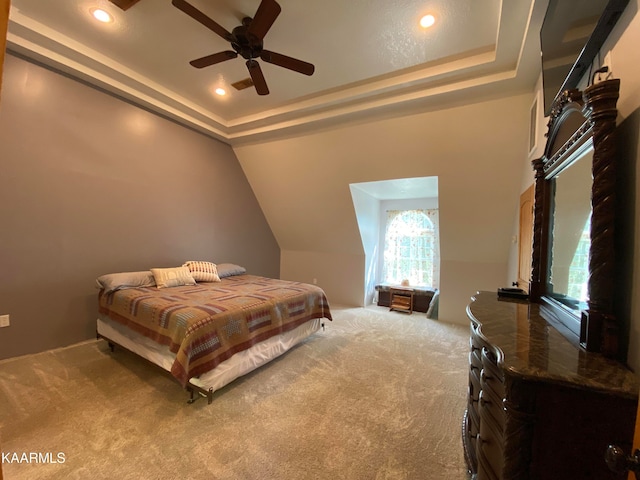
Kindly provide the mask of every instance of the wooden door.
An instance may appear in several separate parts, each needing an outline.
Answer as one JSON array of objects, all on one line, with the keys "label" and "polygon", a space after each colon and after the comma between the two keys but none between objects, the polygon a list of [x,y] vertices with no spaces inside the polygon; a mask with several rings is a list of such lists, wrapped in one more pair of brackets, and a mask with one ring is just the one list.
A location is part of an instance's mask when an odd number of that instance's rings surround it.
[{"label": "wooden door", "polygon": [[[0,92],[1,90],[2,78],[4,59],[6,45],[6,41],[8,22],[10,0],[0,0]],[[4,479],[3,478],[2,467],[2,463],[0,460],[0,480]],[[1,445],[0,447],[0,455],[2,452]]]},{"label": "wooden door", "polygon": [[[627,453],[631,455],[638,449],[640,449],[640,401],[638,407],[638,411],[635,422],[635,431],[634,435],[632,451]],[[637,476],[633,472],[629,472],[628,476],[628,480],[637,480]]]},{"label": "wooden door", "polygon": [[533,184],[520,196],[519,221],[519,253],[518,284],[519,288],[528,291],[531,278],[532,266],[532,250],[533,228],[534,189]]},{"label": "wooden door", "polygon": [[[640,402],[638,402],[632,446],[628,451],[615,443],[609,443],[604,459],[610,470],[620,475],[628,471],[627,480],[640,480]],[[621,441],[623,439],[617,438]]]},{"label": "wooden door", "polygon": [[[8,23],[10,0],[0,0],[0,91],[1,93],[2,78],[4,59],[6,46],[6,42]],[[0,471],[0,480],[1,480],[1,469]]]}]

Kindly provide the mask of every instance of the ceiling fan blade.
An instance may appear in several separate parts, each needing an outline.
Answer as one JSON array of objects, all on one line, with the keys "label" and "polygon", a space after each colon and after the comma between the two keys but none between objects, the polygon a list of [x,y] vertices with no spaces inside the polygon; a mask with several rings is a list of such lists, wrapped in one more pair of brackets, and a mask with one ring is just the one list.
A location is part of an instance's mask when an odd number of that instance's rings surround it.
[{"label": "ceiling fan blade", "polygon": [[259,95],[268,95],[269,91],[262,71],[258,62],[252,59],[246,61],[246,64],[248,69],[252,80],[255,86],[256,90]]},{"label": "ceiling fan blade", "polygon": [[233,59],[237,57],[237,53],[233,51],[225,51],[217,53],[193,60],[189,62],[192,66],[198,68],[202,68],[222,62],[228,60]]},{"label": "ceiling fan blade", "polygon": [[248,28],[249,33],[254,35],[261,40],[262,40],[282,10],[280,6],[275,0],[262,0]]},{"label": "ceiling fan blade", "polygon": [[195,7],[183,0],[172,0],[172,4],[177,8],[217,34],[221,37],[230,42],[232,38],[232,34],[223,27],[211,19]]},{"label": "ceiling fan blade", "polygon": [[288,56],[267,50],[263,50],[261,53],[260,58],[266,62],[273,64],[310,76],[314,73],[315,69],[314,65]]}]

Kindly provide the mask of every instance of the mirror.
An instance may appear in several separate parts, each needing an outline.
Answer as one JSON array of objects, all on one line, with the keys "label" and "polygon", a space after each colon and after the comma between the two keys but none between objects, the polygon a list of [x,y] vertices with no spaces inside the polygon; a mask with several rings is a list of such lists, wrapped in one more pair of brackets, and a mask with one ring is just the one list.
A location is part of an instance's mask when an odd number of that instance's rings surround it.
[{"label": "mirror", "polygon": [[551,179],[552,203],[550,246],[550,265],[549,280],[551,297],[577,313],[587,309],[588,291],[591,208],[591,199],[592,177],[591,170],[593,151],[590,141],[586,152],[577,152],[578,157],[560,173]]},{"label": "mirror", "polygon": [[558,97],[552,107],[544,156],[533,162],[536,177],[535,192],[532,273],[530,285],[530,300],[540,304],[540,313],[561,332],[587,350],[600,352],[615,359],[621,351],[618,342],[621,327],[616,318],[613,301],[615,287],[614,265],[615,181],[615,145],[616,107],[620,81],[613,78],[588,87],[584,91],[570,90]]}]

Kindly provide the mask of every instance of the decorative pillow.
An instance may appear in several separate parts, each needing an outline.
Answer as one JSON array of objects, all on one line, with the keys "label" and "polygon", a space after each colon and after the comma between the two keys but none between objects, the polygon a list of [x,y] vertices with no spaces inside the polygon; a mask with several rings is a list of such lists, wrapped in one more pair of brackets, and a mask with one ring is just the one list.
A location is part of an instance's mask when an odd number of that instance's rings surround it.
[{"label": "decorative pillow", "polygon": [[229,263],[217,264],[217,272],[219,277],[222,278],[237,275],[245,274],[246,270],[244,267],[237,265]]},{"label": "decorative pillow", "polygon": [[211,262],[201,261],[188,261],[182,265],[183,267],[187,267],[191,273],[192,277],[198,282],[219,282],[221,281],[218,274],[217,269],[215,264]]},{"label": "decorative pillow", "polygon": [[138,271],[136,272],[126,272],[107,274],[101,276],[96,279],[98,288],[104,289],[106,293],[109,293],[121,289],[143,287],[151,287],[156,285],[154,277],[151,271]]},{"label": "decorative pillow", "polygon": [[157,288],[164,288],[191,285],[195,285],[196,283],[188,268],[183,266],[184,267],[164,268],[152,268],[151,271],[152,272],[156,282]]}]

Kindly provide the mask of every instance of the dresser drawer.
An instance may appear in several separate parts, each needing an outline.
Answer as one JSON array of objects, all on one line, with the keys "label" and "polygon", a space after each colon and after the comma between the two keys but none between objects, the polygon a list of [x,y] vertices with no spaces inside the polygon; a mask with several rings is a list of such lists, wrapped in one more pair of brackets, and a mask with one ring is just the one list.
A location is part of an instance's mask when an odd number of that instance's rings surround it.
[{"label": "dresser drawer", "polygon": [[503,448],[503,438],[501,429],[497,427],[495,421],[489,416],[481,416],[480,429],[480,433],[477,439],[477,451],[479,464],[483,464],[487,474],[490,474],[486,478],[492,478],[501,479],[504,461]]},{"label": "dresser drawer", "polygon": [[490,419],[494,424],[494,428],[498,430],[501,435],[504,428],[506,415],[502,398],[496,396],[494,392],[490,389],[482,389],[479,396],[478,405],[478,410],[480,417],[480,421],[483,422],[487,417],[491,417]]},{"label": "dresser drawer", "polygon": [[477,480],[501,480],[493,470],[491,466],[486,458],[482,456],[480,456],[477,461],[478,463],[478,472],[475,478]]},{"label": "dresser drawer", "polygon": [[480,372],[478,369],[470,368],[469,373],[469,398],[475,402],[479,401],[479,394],[481,390]]},{"label": "dresser drawer", "polygon": [[491,388],[499,398],[504,398],[505,394],[504,383],[504,376],[502,370],[497,366],[495,357],[489,349],[483,348],[481,352],[482,370],[482,374],[483,388]]},{"label": "dresser drawer", "polygon": [[470,353],[469,354],[469,364],[471,368],[475,368],[479,371],[481,368],[482,370],[482,365],[481,350],[477,349],[472,349]]},{"label": "dresser drawer", "polygon": [[483,346],[486,349],[488,346],[484,339],[480,335],[478,331],[478,327],[472,323],[470,341],[471,350],[482,350]]},{"label": "dresser drawer", "polygon": [[[477,409],[478,408],[469,408],[467,413],[468,417],[469,431],[473,436],[475,438],[479,433],[480,418]],[[477,402],[475,406],[477,407]]]}]

